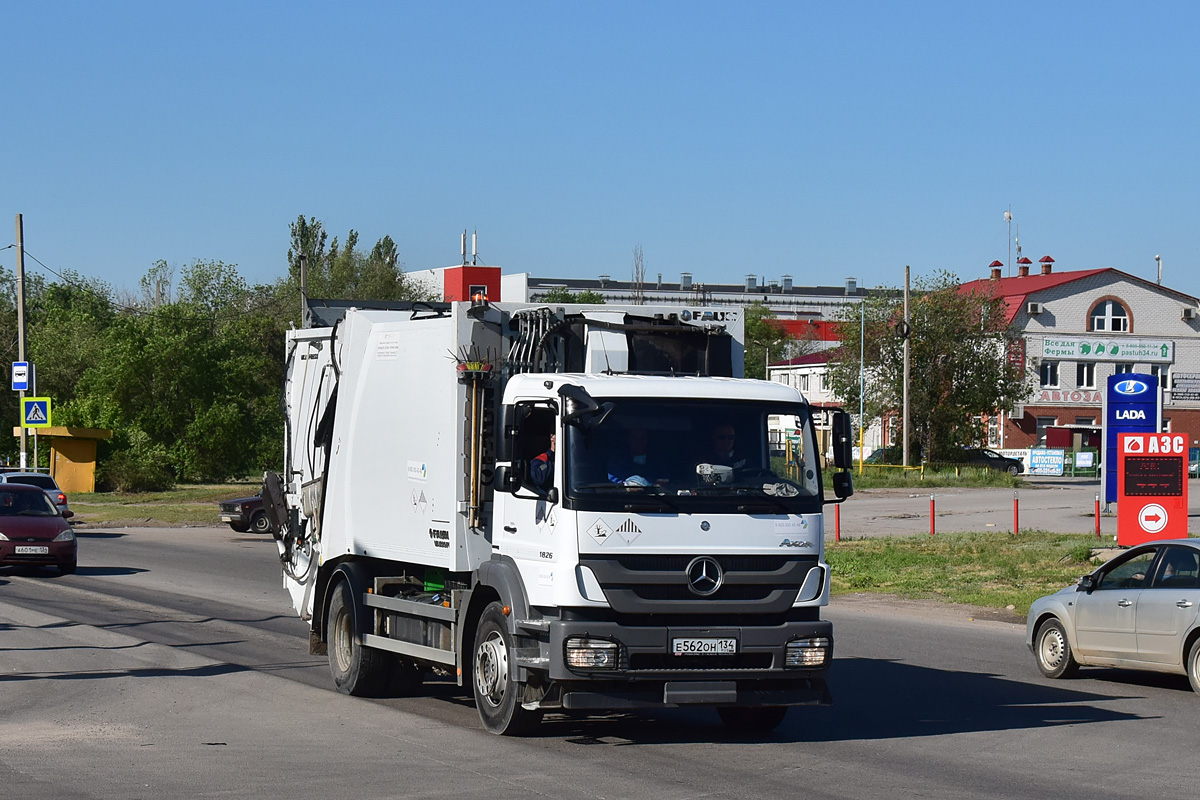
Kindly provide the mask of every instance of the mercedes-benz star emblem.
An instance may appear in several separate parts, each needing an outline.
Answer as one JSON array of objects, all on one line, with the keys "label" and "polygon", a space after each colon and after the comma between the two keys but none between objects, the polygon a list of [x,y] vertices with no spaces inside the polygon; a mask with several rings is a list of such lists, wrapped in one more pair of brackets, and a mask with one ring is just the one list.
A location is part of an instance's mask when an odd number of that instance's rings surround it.
[{"label": "mercedes-benz star emblem", "polygon": [[694,594],[701,596],[711,596],[722,586],[723,572],[719,564],[715,559],[706,556],[694,559],[688,566],[686,572],[689,588]]}]

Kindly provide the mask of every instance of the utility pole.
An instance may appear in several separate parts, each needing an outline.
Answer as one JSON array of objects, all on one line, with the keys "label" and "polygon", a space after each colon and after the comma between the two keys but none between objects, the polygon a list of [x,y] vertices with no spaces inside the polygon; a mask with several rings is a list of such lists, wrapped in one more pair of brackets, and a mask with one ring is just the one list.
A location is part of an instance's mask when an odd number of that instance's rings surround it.
[{"label": "utility pole", "polygon": [[903,368],[903,431],[902,435],[903,449],[903,465],[907,468],[910,464],[910,448],[909,433],[910,429],[909,416],[909,394],[911,339],[911,325],[909,307],[910,285],[910,265],[905,265],[904,313]]},{"label": "utility pole", "polygon": [[[25,308],[24,262],[22,214],[17,214],[15,223],[16,229],[16,273],[18,340],[18,361],[26,362],[26,331]],[[22,424],[20,430],[20,468],[24,471],[27,467],[27,428]],[[20,401],[25,398],[26,392],[22,389],[19,393]],[[19,402],[19,408],[25,404]]]}]

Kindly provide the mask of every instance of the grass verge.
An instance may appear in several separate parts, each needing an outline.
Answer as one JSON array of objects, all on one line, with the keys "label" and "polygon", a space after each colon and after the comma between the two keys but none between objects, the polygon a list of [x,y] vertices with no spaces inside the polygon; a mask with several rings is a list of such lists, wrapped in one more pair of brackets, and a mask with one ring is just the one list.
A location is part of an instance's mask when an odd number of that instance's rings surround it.
[{"label": "grass verge", "polygon": [[1074,583],[1080,575],[1090,572],[1100,560],[1096,558],[1097,538],[1084,534],[1059,534],[1042,531],[1022,531],[1018,537],[997,532],[899,536],[848,540],[826,546],[826,556],[831,568],[831,590],[834,594],[877,592],[912,599],[934,599],[989,608],[1014,607],[1014,613],[1025,615],[1034,599]]},{"label": "grass verge", "polygon": [[184,486],[161,492],[131,493],[73,493],[69,495],[69,505],[76,515],[72,522],[90,525],[109,526],[140,525],[220,525],[217,503],[223,500],[255,494],[261,486],[258,482]]}]

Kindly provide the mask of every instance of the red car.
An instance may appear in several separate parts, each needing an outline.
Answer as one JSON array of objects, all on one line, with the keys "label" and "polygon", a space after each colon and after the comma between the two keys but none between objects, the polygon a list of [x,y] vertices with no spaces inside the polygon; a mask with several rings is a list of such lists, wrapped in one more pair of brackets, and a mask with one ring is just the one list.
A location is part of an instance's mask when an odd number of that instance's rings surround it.
[{"label": "red car", "polygon": [[41,488],[23,484],[0,484],[0,565],[54,565],[64,574],[75,573],[77,566],[77,541],[68,523]]}]

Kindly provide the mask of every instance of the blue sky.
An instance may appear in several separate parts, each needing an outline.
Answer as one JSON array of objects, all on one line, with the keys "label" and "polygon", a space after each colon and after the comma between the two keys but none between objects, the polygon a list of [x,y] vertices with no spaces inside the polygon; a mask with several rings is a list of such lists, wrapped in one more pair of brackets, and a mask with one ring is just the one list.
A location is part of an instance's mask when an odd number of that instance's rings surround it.
[{"label": "blue sky", "polygon": [[[483,261],[542,276],[630,278],[634,245],[642,245],[648,276],[674,280],[685,270],[701,282],[740,282],[747,273],[811,284],[900,285],[906,263],[920,276],[948,269],[964,280],[986,276],[989,262],[1010,258],[1004,211],[1011,207],[1026,257],[1053,256],[1058,270],[1112,266],[1151,280],[1161,253],[1166,286],[1200,296],[1197,135],[1200,6],[1184,3],[488,2],[484,3],[46,2],[4,4],[0,62],[6,95],[0,137],[0,247],[15,240],[14,217],[23,213],[27,251],[55,269],[71,269],[130,290],[158,258],[178,267],[201,258],[235,264],[250,282],[269,282],[285,271],[289,224],[299,215],[319,218],[341,240],[354,227],[367,248],[386,233],[396,239],[407,270],[457,264],[460,232],[478,229]],[[0,264],[16,266],[12,249],[0,251]]]}]

